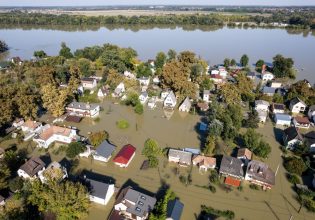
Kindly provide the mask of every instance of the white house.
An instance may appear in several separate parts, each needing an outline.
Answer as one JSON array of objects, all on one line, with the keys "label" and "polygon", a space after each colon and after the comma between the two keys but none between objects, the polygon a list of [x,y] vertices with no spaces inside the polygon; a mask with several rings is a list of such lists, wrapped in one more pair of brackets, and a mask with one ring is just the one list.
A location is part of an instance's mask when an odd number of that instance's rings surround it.
[{"label": "white house", "polygon": [[73,101],[73,102],[69,104],[66,108],[66,110],[70,115],[74,115],[82,117],[91,117],[93,118],[98,116],[100,111],[100,107],[98,104],[94,104],[78,102]]},{"label": "white house", "polygon": [[68,177],[68,174],[66,168],[64,167],[59,163],[55,161],[51,163],[50,163],[45,170],[40,170],[38,173],[38,175],[42,183],[46,183],[48,177],[54,179],[56,179],[60,181]]},{"label": "white house", "polygon": [[151,97],[148,102],[148,107],[152,109],[156,107],[157,97],[155,96],[153,97]]},{"label": "white house", "polygon": [[17,173],[19,177],[26,179],[36,179],[39,172],[45,170],[45,164],[41,159],[37,157],[33,157],[27,161],[18,169]]},{"label": "white house", "polygon": [[155,84],[159,84],[160,82],[160,78],[159,80],[158,76],[155,76],[153,79],[153,83]]},{"label": "white house", "polygon": [[265,81],[273,80],[274,79],[274,75],[271,73],[267,71],[266,71],[262,73],[261,76],[262,80]]},{"label": "white house", "polygon": [[144,76],[138,79],[138,80],[140,84],[140,86],[149,86],[150,82],[150,77],[144,77]]},{"label": "white house", "polygon": [[208,102],[210,101],[210,91],[208,90],[204,90],[203,93],[203,101]]},{"label": "white house", "polygon": [[97,80],[94,78],[90,77],[86,77],[81,79],[81,83],[84,89],[88,89],[92,90],[96,88],[97,84]]},{"label": "white house", "polygon": [[42,126],[43,125],[39,122],[28,120],[22,124],[21,127],[22,131],[25,133],[34,133],[39,130]]},{"label": "white house", "polygon": [[149,97],[147,92],[142,92],[139,97],[140,103],[143,105],[146,103]]},{"label": "white house", "polygon": [[164,102],[164,108],[169,108],[173,109],[176,106],[177,102],[175,95],[173,91],[171,91],[165,99]]},{"label": "white house", "polygon": [[108,184],[94,180],[90,179],[86,179],[86,182],[88,186],[89,192],[89,198],[91,202],[94,202],[103,205],[107,205],[110,200],[114,194],[115,190],[115,188],[114,184]]},{"label": "white house", "polygon": [[108,85],[105,85],[100,88],[99,89],[97,95],[100,99],[101,98],[108,96],[110,92],[109,87]]},{"label": "white house", "polygon": [[282,83],[277,81],[273,81],[272,83],[271,81],[270,87],[275,88],[281,88],[282,87]]},{"label": "white house", "polygon": [[269,102],[262,100],[256,100],[255,103],[255,110],[258,111],[264,111],[268,112],[269,110]]},{"label": "white house", "polygon": [[219,74],[222,78],[226,78],[228,73],[225,69],[221,69],[219,70]]},{"label": "white house", "polygon": [[12,126],[16,128],[20,128],[24,123],[24,119],[22,118],[16,118],[13,123]]},{"label": "white house", "polygon": [[114,205],[114,209],[118,216],[123,216],[123,219],[127,219],[142,220],[148,219],[150,212],[153,210],[156,203],[156,198],[150,196],[142,193],[131,188],[132,187],[127,187],[121,191],[117,198],[116,204]]},{"label": "white house", "polygon": [[132,73],[128,71],[124,71],[124,76],[128,79],[136,79],[136,78],[135,74]]},{"label": "white house", "polygon": [[34,136],[33,141],[37,143],[39,147],[48,148],[50,144],[54,142],[58,142],[68,144],[72,142],[77,140],[77,137],[76,130],[47,124]]},{"label": "white house", "polygon": [[220,71],[216,69],[215,70],[211,70],[211,75],[216,75],[220,74]]},{"label": "white house", "polygon": [[125,86],[123,82],[121,82],[115,89],[113,93],[112,92],[112,97],[121,97],[125,91]]},{"label": "white house", "polygon": [[292,119],[290,115],[282,113],[276,113],[274,116],[274,118],[276,125],[286,126],[290,126],[291,124],[291,119]]},{"label": "white house", "polygon": [[180,105],[179,110],[180,111],[185,112],[189,112],[191,108],[191,102],[189,98],[190,97],[186,97],[182,104]]},{"label": "white house", "polygon": [[259,110],[257,111],[259,120],[260,123],[265,123],[267,118],[268,112],[263,110]]},{"label": "white house", "polygon": [[100,161],[103,162],[108,162],[116,148],[115,146],[110,143],[106,140],[104,140],[100,145],[96,147],[96,150],[92,153],[94,160]]},{"label": "white house", "polygon": [[308,114],[309,119],[314,121],[315,111],[315,105],[313,105],[309,107]]},{"label": "white house", "polygon": [[294,113],[299,113],[304,112],[307,106],[304,102],[297,97],[295,98],[293,98],[290,102],[290,107],[289,107],[291,112]]},{"label": "white house", "polygon": [[166,97],[170,94],[170,90],[163,90],[161,93],[161,100],[165,100]]},{"label": "white house", "polygon": [[303,143],[303,137],[300,133],[298,129],[299,128],[293,127],[289,127],[284,130],[283,138],[283,142],[287,149],[292,150],[294,150],[296,146],[297,146]]}]

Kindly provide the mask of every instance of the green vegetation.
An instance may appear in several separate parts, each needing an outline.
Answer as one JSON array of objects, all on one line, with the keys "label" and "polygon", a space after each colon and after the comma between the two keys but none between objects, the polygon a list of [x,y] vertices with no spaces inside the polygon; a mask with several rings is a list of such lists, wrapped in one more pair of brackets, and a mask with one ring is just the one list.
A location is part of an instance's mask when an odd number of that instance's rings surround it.
[{"label": "green vegetation", "polygon": [[42,50],[38,50],[40,51],[34,51],[33,56],[40,59],[47,57],[47,54]]},{"label": "green vegetation", "polygon": [[288,181],[293,184],[300,184],[301,182],[298,176],[294,174],[288,173],[287,176]]},{"label": "green vegetation", "polygon": [[73,53],[72,55],[71,50],[69,47],[67,47],[65,42],[62,42],[61,44],[61,48],[59,52],[59,56],[62,56],[66,58],[67,59],[69,59],[73,57]]},{"label": "green vegetation", "polygon": [[298,193],[297,199],[303,207],[304,206],[308,211],[312,212],[315,212],[315,192],[314,192],[310,190],[301,189],[297,189],[297,195]]},{"label": "green vegetation", "polygon": [[163,197],[159,200],[157,204],[154,208],[152,212],[151,212],[149,216],[149,220],[157,220],[166,219],[168,202],[175,199],[175,193],[169,189],[168,189]]},{"label": "green vegetation", "polygon": [[143,114],[144,110],[143,106],[140,102],[138,94],[134,92],[131,92],[127,97],[127,99],[123,102],[127,105],[130,105],[134,107],[135,114],[136,113],[140,115]]},{"label": "green vegetation", "polygon": [[251,184],[250,183],[249,188],[254,190],[258,190],[261,188],[257,185],[255,184]]},{"label": "green vegetation", "polygon": [[298,157],[292,156],[290,157],[285,157],[284,160],[284,166],[286,170],[290,173],[299,175],[300,177],[305,170],[306,172],[307,167],[302,159]]},{"label": "green vegetation", "polygon": [[10,178],[11,174],[10,170],[7,165],[3,164],[5,163],[0,163],[0,190],[4,189],[8,187],[8,179]]},{"label": "green vegetation", "polygon": [[154,168],[158,166],[159,162],[158,158],[156,158],[162,154],[162,150],[158,145],[158,144],[155,140],[151,139],[147,139],[144,144],[144,147],[142,151],[142,154],[148,158],[149,162],[149,166],[152,168]]},{"label": "green vegetation", "polygon": [[120,120],[116,122],[116,126],[120,129],[127,129],[129,126],[129,122],[127,120],[121,119],[123,120]]},{"label": "green vegetation", "polygon": [[281,55],[276,55],[273,59],[273,72],[276,77],[281,78],[287,77],[290,78],[295,79],[295,71],[293,68],[294,62],[292,58],[286,58]]},{"label": "green vegetation", "polygon": [[105,140],[109,138],[109,134],[104,129],[103,131],[95,132],[91,133],[89,136],[90,143],[94,146],[98,146],[99,145]]},{"label": "green vegetation", "polygon": [[244,67],[246,67],[248,65],[249,59],[247,55],[245,54],[241,57],[240,62],[240,64]]},{"label": "green vegetation", "polygon": [[254,109],[253,108],[251,112],[249,112],[247,120],[244,120],[243,122],[243,126],[249,128],[258,128],[259,120],[258,116],[258,112]]},{"label": "green vegetation", "polygon": [[235,214],[234,212],[230,210],[226,210],[222,211],[222,210],[215,209],[209,206],[202,205],[201,208],[201,215],[213,215],[217,217],[222,217],[226,219],[227,220],[231,220],[235,218]]},{"label": "green vegetation", "polygon": [[263,140],[262,141],[262,136],[253,129],[251,128],[249,128],[243,136],[243,140],[246,147],[249,149],[256,155],[263,158],[267,158],[271,151],[271,148],[269,144]]},{"label": "green vegetation", "polygon": [[8,46],[4,41],[0,40],[0,53],[7,51],[9,49]]},{"label": "green vegetation", "polygon": [[306,82],[302,80],[303,81],[299,81],[291,85],[291,86],[285,98],[286,98],[286,101],[289,101],[294,98],[297,97],[304,101],[307,105],[314,105],[315,103],[315,89],[309,86],[308,82]]},{"label": "green vegetation", "polygon": [[86,148],[85,148],[84,144],[83,144],[79,142],[73,142],[69,144],[67,149],[66,152],[67,157],[72,158],[74,158],[81,153],[84,152]]}]

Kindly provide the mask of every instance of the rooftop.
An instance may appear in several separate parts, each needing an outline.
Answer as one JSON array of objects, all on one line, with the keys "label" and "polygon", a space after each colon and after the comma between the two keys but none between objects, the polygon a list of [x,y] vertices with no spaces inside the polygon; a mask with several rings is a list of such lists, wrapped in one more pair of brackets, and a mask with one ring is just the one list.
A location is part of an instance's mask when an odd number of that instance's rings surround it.
[{"label": "rooftop", "polygon": [[243,166],[243,162],[239,159],[233,157],[227,156],[223,156],[220,167],[220,172],[228,174],[235,176],[242,177],[244,176]]},{"label": "rooftop", "polygon": [[106,140],[104,140],[96,149],[97,154],[103,157],[107,158],[111,156],[114,151],[115,151],[116,147],[110,143]]},{"label": "rooftop", "polygon": [[245,156],[247,159],[251,160],[252,156],[252,152],[247,148],[239,148],[238,150],[237,157],[241,157]]},{"label": "rooftop", "polygon": [[113,161],[117,163],[126,164],[127,164],[132,157],[136,150],[137,149],[133,146],[129,144],[127,145],[126,145],[120,150],[116,156]]},{"label": "rooftop", "polygon": [[67,108],[71,108],[83,110],[92,110],[98,107],[100,105],[96,104],[85,103],[79,102],[75,102],[75,101],[71,103],[67,106]]},{"label": "rooftop", "polygon": [[42,128],[42,132],[38,135],[38,138],[46,141],[54,135],[59,135],[67,137],[70,135],[71,131],[71,129],[47,124]]},{"label": "rooftop", "polygon": [[252,179],[265,183],[272,185],[275,185],[275,173],[270,169],[268,165],[262,162],[253,160],[249,162],[247,169],[246,174],[251,176]]},{"label": "rooftop", "polygon": [[86,180],[90,194],[91,195],[95,197],[104,199],[105,198],[108,191],[109,187],[111,184],[108,184],[94,180],[90,179],[86,179]]},{"label": "rooftop", "polygon": [[42,169],[45,167],[45,163],[39,158],[38,157],[34,157],[30,159],[20,167],[20,169],[25,171],[30,177],[32,177],[36,174]]},{"label": "rooftop", "polygon": [[165,217],[170,218],[174,220],[180,220],[184,206],[184,204],[182,203],[177,199],[173,200],[172,200],[168,202],[167,209],[167,216]]},{"label": "rooftop", "polygon": [[170,157],[179,158],[180,162],[180,163],[184,163],[189,164],[191,163],[192,155],[192,153],[191,152],[187,152],[182,150],[170,149],[168,153],[169,158]]}]

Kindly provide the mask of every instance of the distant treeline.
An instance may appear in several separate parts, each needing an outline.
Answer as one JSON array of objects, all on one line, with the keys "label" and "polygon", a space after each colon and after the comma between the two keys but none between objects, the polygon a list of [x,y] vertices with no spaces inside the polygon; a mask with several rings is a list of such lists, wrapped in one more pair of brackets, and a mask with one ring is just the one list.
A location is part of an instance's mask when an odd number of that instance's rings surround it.
[{"label": "distant treeline", "polygon": [[12,12],[8,13],[0,13],[0,25],[75,25],[80,26],[91,25],[95,26],[116,25],[176,25],[180,26],[187,25],[202,25],[221,26],[227,23],[246,22],[253,22],[257,24],[264,23],[269,24],[273,22],[284,23],[288,24],[292,27],[305,28],[311,28],[315,29],[315,13],[311,11],[312,12],[297,12],[293,13],[285,12],[278,12],[271,15],[273,16],[264,16],[258,15],[254,16],[250,15],[243,15],[239,14],[227,15],[215,13],[209,14],[199,14],[187,15],[179,14],[143,16],[124,16],[120,15],[116,16],[95,16],[73,15],[69,15],[65,14],[59,15],[35,13]]}]

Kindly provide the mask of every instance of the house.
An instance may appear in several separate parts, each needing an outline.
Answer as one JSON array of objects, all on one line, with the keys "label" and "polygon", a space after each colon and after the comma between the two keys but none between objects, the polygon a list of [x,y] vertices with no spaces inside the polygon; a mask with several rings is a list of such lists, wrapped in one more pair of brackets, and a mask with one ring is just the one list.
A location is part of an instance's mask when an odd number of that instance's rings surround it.
[{"label": "house", "polygon": [[274,120],[277,126],[278,125],[285,126],[289,126],[291,125],[291,121],[292,117],[290,115],[281,113],[276,113],[274,116]]},{"label": "house", "polygon": [[176,107],[177,101],[175,95],[173,91],[171,91],[167,96],[164,101],[164,108],[167,108],[174,109],[175,105]]},{"label": "house", "polygon": [[306,143],[309,148],[309,151],[313,153],[314,151],[315,153],[315,131],[311,131],[304,135],[304,138]]},{"label": "house", "polygon": [[163,90],[161,93],[161,100],[165,100],[168,95],[169,95],[171,91],[169,90]]},{"label": "house", "polygon": [[86,179],[87,188],[89,189],[89,198],[91,202],[94,202],[103,205],[107,205],[110,200],[114,194],[115,190],[114,184],[108,184],[98,181],[90,179]]},{"label": "house", "polygon": [[284,104],[274,103],[271,105],[271,109],[274,114],[279,113],[284,113],[285,111],[285,106]]},{"label": "house", "polygon": [[95,152],[95,151],[92,145],[86,145],[85,148],[86,146],[86,150],[78,155],[80,156],[78,157],[83,157],[88,158],[89,156],[94,154]]},{"label": "house", "polygon": [[47,124],[34,136],[33,141],[37,143],[39,147],[48,148],[51,143],[58,142],[68,144],[72,142],[77,140],[77,137],[76,130]]},{"label": "house", "polygon": [[199,102],[198,101],[197,106],[200,110],[201,111],[207,111],[209,108],[209,104],[205,102]]},{"label": "house", "polygon": [[97,80],[94,78],[90,77],[86,77],[81,79],[81,83],[84,89],[87,89],[92,90],[96,88],[97,84]]},{"label": "house", "polygon": [[104,140],[96,149],[92,154],[94,159],[95,160],[103,162],[108,162],[116,148],[117,147],[108,142],[108,140]]},{"label": "house", "polygon": [[195,165],[199,166],[199,170],[207,171],[209,169],[215,169],[216,165],[216,158],[204,156],[202,155],[194,155],[192,161],[193,165]]},{"label": "house", "polygon": [[38,175],[42,183],[46,183],[47,182],[47,178],[55,179],[56,180],[60,180],[60,181],[68,177],[68,174],[66,168],[64,167],[59,163],[54,161],[48,165],[46,169],[38,171]]},{"label": "house", "polygon": [[23,62],[21,58],[19,57],[12,57],[11,60],[12,63],[18,65],[22,65]]},{"label": "house", "polygon": [[136,79],[136,78],[135,74],[132,73],[128,71],[124,71],[124,73],[123,73],[126,78],[129,79]]},{"label": "house", "polygon": [[152,81],[153,81],[154,84],[158,85],[160,82],[160,80],[158,76],[155,76]]},{"label": "house", "polygon": [[145,92],[142,92],[139,97],[139,100],[142,105],[144,105],[147,101],[149,98],[148,94],[145,90]]},{"label": "house", "polygon": [[34,121],[30,120],[28,120],[22,124],[21,127],[22,131],[25,133],[34,133],[39,130],[42,126],[43,125],[39,122]]},{"label": "house", "polygon": [[74,115],[82,117],[89,117],[93,118],[98,116],[100,111],[100,106],[97,104],[84,103],[80,102],[73,101],[73,102],[68,105],[67,104],[66,110],[70,115]]},{"label": "house", "polygon": [[101,98],[108,96],[110,93],[110,87],[107,85],[105,85],[100,88],[99,89],[97,95],[100,99]]},{"label": "house", "polygon": [[224,155],[222,158],[219,171],[220,175],[227,177],[230,177],[237,180],[242,180],[244,177],[243,163],[240,159]]},{"label": "house", "polygon": [[115,89],[113,93],[112,92],[112,97],[118,98],[122,96],[124,94],[125,90],[125,86],[123,82],[121,82]]},{"label": "house", "polygon": [[150,82],[150,77],[146,77],[142,76],[144,77],[138,78],[138,80],[140,84],[140,86],[149,86]]},{"label": "house", "polygon": [[38,173],[41,171],[45,170],[45,164],[40,158],[36,157],[33,157],[27,161],[18,169],[17,173],[19,177],[26,179],[33,179],[37,178]]},{"label": "house", "polygon": [[219,69],[219,74],[224,80],[226,78],[228,73],[225,69],[226,68],[223,68]]},{"label": "house", "polygon": [[264,71],[261,75],[262,80],[265,81],[273,80],[274,79],[274,75],[271,73],[267,71]]},{"label": "house", "polygon": [[287,149],[293,150],[295,147],[296,146],[302,144],[303,140],[303,138],[298,129],[299,128],[294,127],[290,127],[284,130],[283,138],[283,142]]},{"label": "house", "polygon": [[264,94],[268,96],[273,96],[275,94],[276,90],[276,88],[264,86],[262,91],[263,93]]},{"label": "house", "polygon": [[191,152],[187,152],[182,150],[170,149],[168,153],[168,160],[169,162],[173,162],[177,163],[182,166],[187,166],[191,165],[192,154]]},{"label": "house", "polygon": [[269,106],[270,106],[269,102],[262,100],[256,100],[255,103],[255,110],[258,111],[263,111],[268,112],[269,110]]},{"label": "house", "polygon": [[129,144],[127,145],[126,145],[121,149],[113,160],[114,163],[119,166],[124,168],[128,167],[128,166],[134,157],[135,155],[136,148],[133,146]]},{"label": "house", "polygon": [[262,110],[258,110],[257,112],[258,114],[258,118],[260,123],[265,123],[267,118],[268,114],[267,112]]},{"label": "house", "polygon": [[256,78],[256,73],[254,72],[248,72],[247,75],[247,77],[253,80]]},{"label": "house", "polygon": [[209,102],[210,100],[210,90],[204,90],[203,93],[203,101],[205,102]]},{"label": "house", "polygon": [[247,167],[245,178],[245,180],[249,181],[250,183],[255,184],[259,186],[263,187],[263,189],[271,189],[275,184],[275,174],[268,165],[262,162],[254,160],[253,160],[251,161],[250,161]]},{"label": "house", "polygon": [[294,98],[290,101],[290,105],[289,108],[292,113],[299,113],[304,112],[307,106],[304,102],[297,97],[295,98]]},{"label": "house", "polygon": [[157,97],[155,96],[153,97],[151,97],[148,102],[148,107],[152,109],[156,107]]},{"label": "house", "polygon": [[212,70],[211,71],[211,75],[219,75],[220,73],[220,71],[216,69]]},{"label": "house", "polygon": [[215,75],[210,75],[210,79],[216,84],[220,84],[223,83],[223,77],[222,76],[218,74],[213,74]]},{"label": "house", "polygon": [[189,98],[190,97],[186,97],[184,101],[182,103],[179,108],[179,111],[185,112],[189,112],[191,108],[191,102]]},{"label": "house", "polygon": [[24,119],[22,118],[16,118],[12,124],[12,126],[16,128],[20,128],[24,123]]},{"label": "house", "polygon": [[114,206],[114,210],[117,214],[117,215],[125,217],[123,219],[139,220],[143,220],[148,219],[149,213],[153,210],[156,203],[156,198],[152,197],[148,195],[135,190],[130,187],[127,187],[121,191],[117,198],[116,204]]},{"label": "house", "polygon": [[178,199],[173,199],[175,200],[170,200],[167,205],[167,207],[166,220],[179,220],[181,219],[182,211],[183,213],[184,204],[179,201]]},{"label": "house", "polygon": [[276,88],[281,88],[282,87],[282,83],[277,81],[273,81],[272,83],[271,81],[270,87],[274,88],[278,89]]},{"label": "house", "polygon": [[308,114],[309,119],[313,121],[314,123],[315,109],[315,105],[313,105],[309,107]]},{"label": "house", "polygon": [[310,121],[309,121],[308,117],[305,117],[297,116],[293,118],[293,123],[295,127],[309,129],[310,125]]},{"label": "house", "polygon": [[249,161],[253,160],[252,159],[252,157],[253,153],[247,148],[239,148],[237,152],[237,158],[243,161],[245,165],[247,165]]}]

